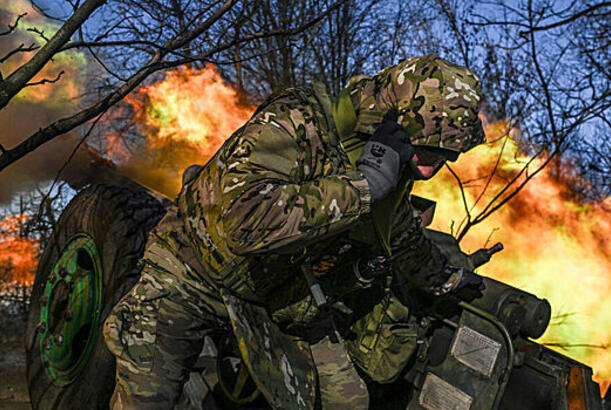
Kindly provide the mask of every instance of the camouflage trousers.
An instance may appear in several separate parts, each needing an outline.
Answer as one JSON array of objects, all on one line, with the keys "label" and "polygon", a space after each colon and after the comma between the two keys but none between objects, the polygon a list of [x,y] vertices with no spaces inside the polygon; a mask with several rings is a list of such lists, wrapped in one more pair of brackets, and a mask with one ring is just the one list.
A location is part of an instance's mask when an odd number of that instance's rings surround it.
[{"label": "camouflage trousers", "polygon": [[[110,409],[171,409],[181,395],[183,385],[189,377],[189,371],[199,356],[207,332],[228,322],[226,311],[218,292],[198,281],[185,281],[180,276],[185,273],[185,265],[171,258],[170,252],[163,252],[163,248],[152,246],[145,254],[145,264],[139,281],[116,305],[104,325],[104,335],[107,346],[116,359],[116,386],[111,401]],[[155,263],[163,261],[163,267]],[[174,265],[171,271],[168,264]]]},{"label": "camouflage trousers", "polygon": [[[218,291],[206,283],[164,246],[153,241],[147,248],[143,259],[145,263],[139,282],[116,305],[104,325],[104,335],[107,346],[117,360],[116,385],[110,404],[110,409],[171,409],[180,397],[185,382],[202,349],[206,332],[230,324],[228,312]],[[367,409],[369,399],[366,386],[357,373],[342,344],[333,344],[326,338],[311,347],[312,359],[316,366],[320,398],[323,409],[347,409],[356,410]],[[312,402],[307,408],[315,407]]]}]

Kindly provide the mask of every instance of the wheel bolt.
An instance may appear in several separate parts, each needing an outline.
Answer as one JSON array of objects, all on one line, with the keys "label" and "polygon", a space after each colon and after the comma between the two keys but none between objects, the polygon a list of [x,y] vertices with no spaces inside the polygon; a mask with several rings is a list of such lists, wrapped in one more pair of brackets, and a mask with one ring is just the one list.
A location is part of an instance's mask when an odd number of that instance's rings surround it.
[{"label": "wheel bolt", "polygon": [[50,338],[47,338],[44,342],[43,346],[45,350],[50,350],[52,347],[52,342]]},{"label": "wheel bolt", "polygon": [[71,320],[73,316],[72,312],[69,310],[67,310],[64,315],[65,320],[67,321],[71,321]]},{"label": "wheel bolt", "polygon": [[51,274],[48,278],[48,282],[54,283],[56,279],[55,275],[53,274]]},{"label": "wheel bolt", "polygon": [[57,344],[61,345],[63,342],[63,336],[61,335],[60,334],[57,338]]},{"label": "wheel bolt", "polygon": [[65,267],[61,267],[58,272],[60,277],[65,277],[67,274],[68,273]]}]

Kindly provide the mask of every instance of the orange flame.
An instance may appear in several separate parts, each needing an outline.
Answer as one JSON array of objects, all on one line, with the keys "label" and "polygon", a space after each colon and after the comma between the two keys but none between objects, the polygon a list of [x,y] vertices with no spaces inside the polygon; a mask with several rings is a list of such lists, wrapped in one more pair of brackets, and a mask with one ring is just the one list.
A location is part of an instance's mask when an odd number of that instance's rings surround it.
[{"label": "orange flame", "polygon": [[[528,182],[520,193],[482,222],[472,227],[460,243],[465,251],[471,252],[500,240],[505,246],[505,250],[480,269],[481,273],[549,300],[552,306],[552,324],[538,341],[592,367],[603,394],[611,380],[611,253],[611,222],[608,217],[610,198],[597,204],[583,204],[574,198],[566,184],[554,177],[550,169],[546,168]],[[516,141],[520,134],[505,121],[486,124],[486,133],[489,143],[479,146],[461,157],[452,167],[463,182],[467,204],[476,216],[495,195],[505,198],[508,193],[500,194],[500,190],[525,166],[529,158],[521,152]],[[464,204],[455,178],[445,169],[431,181],[417,184],[415,193],[438,201],[433,228],[455,234],[466,224]],[[490,181],[488,188],[476,204],[478,199],[500,155],[500,160],[496,174]],[[532,162],[528,168],[530,173],[543,163],[544,158]],[[517,179],[524,182],[527,172]]]},{"label": "orange flame", "polygon": [[[172,197],[180,190],[180,172],[192,164],[204,164],[217,150],[227,137],[249,119],[255,108],[242,105],[238,93],[229,85],[224,82],[214,66],[209,65],[199,71],[186,67],[165,73],[165,79],[150,85],[141,86],[125,100],[129,109],[133,112],[133,121],[136,125],[138,133],[146,137],[145,154],[130,152],[127,142],[121,147],[119,143],[121,138],[115,134],[109,134],[107,153],[124,168],[125,174]],[[114,117],[126,115],[120,111],[115,113]]]},{"label": "orange flame", "polygon": [[214,66],[210,65],[201,70],[197,71],[187,67],[168,73],[163,81],[152,85],[139,88],[138,95],[147,97],[148,101],[147,107],[137,106],[143,100],[133,97],[128,100],[136,108],[145,108],[136,111],[138,118],[157,130],[157,134],[149,140],[153,149],[174,142],[185,142],[196,146],[203,156],[211,156],[228,136],[252,116],[253,109],[239,106],[237,92],[231,87],[225,84]]},{"label": "orange flame", "polygon": [[23,285],[32,285],[37,265],[39,243],[37,240],[28,238],[23,236],[23,227],[29,217],[25,214],[24,216],[6,217],[0,222],[0,266],[2,269],[0,273],[4,275],[8,273],[9,277],[0,277],[0,280],[12,281],[16,281]]}]

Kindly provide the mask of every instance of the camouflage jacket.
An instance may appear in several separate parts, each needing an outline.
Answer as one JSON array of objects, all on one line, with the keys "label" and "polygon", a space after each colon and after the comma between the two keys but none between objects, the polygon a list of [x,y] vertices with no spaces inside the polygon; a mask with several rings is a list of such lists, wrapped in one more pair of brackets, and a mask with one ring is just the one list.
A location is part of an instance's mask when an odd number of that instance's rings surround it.
[{"label": "camouflage jacket", "polygon": [[[398,351],[391,324],[409,321],[409,310],[397,298],[394,289],[405,284],[431,293],[447,279],[441,270],[445,260],[423,233],[409,197],[412,181],[407,180],[383,201],[371,205],[368,183],[362,174],[351,164],[350,153],[342,145],[330,98],[324,90],[291,89],[271,97],[263,103],[248,122],[233,134],[195,177],[185,184],[177,200],[177,210],[156,233],[180,254],[186,252],[197,261],[198,276],[185,271],[187,278],[202,277],[221,292],[244,359],[259,387],[276,408],[311,408],[314,400],[315,365],[307,343],[290,330],[317,322],[318,317],[301,266],[308,257],[330,304],[348,315],[343,322],[356,337],[346,339],[346,347],[352,359],[376,381],[392,381],[416,347],[414,334],[402,335]],[[409,250],[393,261],[391,270],[381,275],[367,288],[359,284],[352,268],[357,258],[392,253],[400,249]],[[416,70],[409,59],[399,65],[397,84],[404,84],[402,74]],[[369,113],[366,117],[371,130],[382,117]],[[380,235],[380,216],[388,234]],[[394,80],[387,87],[397,92]],[[277,387],[287,385],[284,395]],[[461,90],[473,91],[461,83]],[[452,91],[447,98],[459,95]],[[371,109],[374,104],[360,107]]]},{"label": "camouflage jacket", "polygon": [[[178,199],[180,217],[184,220],[186,232],[213,281],[223,288],[243,298],[268,305],[278,321],[307,321],[315,314],[303,274],[299,267],[302,254],[310,255],[323,287],[330,297],[341,298],[343,292],[355,290],[351,262],[365,252],[379,253],[371,220],[371,205],[367,181],[351,164],[337,137],[327,94],[306,89],[290,89],[265,101],[249,121],[231,136],[195,179],[183,187]],[[393,248],[411,248],[394,265],[409,281],[425,290],[440,285],[446,278],[434,273],[441,269],[421,269],[432,262],[432,244],[421,234],[406,192],[401,199],[392,223],[391,241]]]},{"label": "camouflage jacket", "polygon": [[[183,187],[175,206],[155,229],[152,239],[177,255],[184,267],[169,267],[180,280],[202,282],[219,290],[227,310],[245,362],[259,388],[275,408],[312,408],[316,395],[316,367],[308,344],[291,330],[317,322],[317,312],[300,266],[305,255],[309,256],[321,284],[332,304],[342,303],[352,313],[343,322],[356,337],[346,341],[346,349],[353,360],[376,380],[392,380],[410,356],[416,343],[403,344],[398,358],[389,347],[395,337],[385,331],[391,328],[383,323],[381,335],[376,331],[384,321],[406,322],[409,311],[388,292],[388,276],[379,278],[368,288],[359,287],[351,265],[360,257],[381,252],[374,227],[367,181],[351,164],[336,135],[328,97],[325,93],[294,89],[273,97],[263,104],[246,125],[234,133],[199,173]],[[407,194],[412,183],[408,181],[400,192],[397,209],[392,216],[391,247],[411,250],[393,263],[395,269],[416,286],[428,290],[446,280],[436,273],[441,269],[432,266],[434,249],[423,236]]]}]

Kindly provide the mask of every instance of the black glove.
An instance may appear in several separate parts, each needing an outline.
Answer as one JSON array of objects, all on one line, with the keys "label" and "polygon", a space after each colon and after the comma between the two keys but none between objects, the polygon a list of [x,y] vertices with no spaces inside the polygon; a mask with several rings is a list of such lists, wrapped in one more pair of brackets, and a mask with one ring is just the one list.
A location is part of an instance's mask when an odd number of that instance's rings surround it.
[{"label": "black glove", "polygon": [[484,290],[484,283],[482,277],[474,272],[470,270],[465,268],[461,268],[463,272],[462,278],[457,285],[453,290],[455,292],[459,291],[462,289],[467,288],[476,289],[480,291]]},{"label": "black glove", "polygon": [[395,188],[402,172],[412,159],[414,152],[407,130],[396,122],[397,111],[393,108],[385,115],[384,120],[365,145],[362,153],[357,162],[357,166],[367,179],[369,184],[373,202],[384,198],[391,190]]},{"label": "black glove", "polygon": [[414,151],[408,132],[404,127],[397,123],[397,110],[393,108],[387,112],[381,125],[376,130],[369,140],[371,142],[377,142],[391,148],[399,154],[402,171],[408,163],[409,163],[414,155]]},{"label": "black glove", "polygon": [[485,288],[482,277],[468,269],[464,268],[459,268],[447,265],[444,271],[449,274],[448,280],[440,286],[439,290],[436,293],[440,295],[451,293],[464,300],[470,301],[478,297],[482,296],[482,292]]}]

